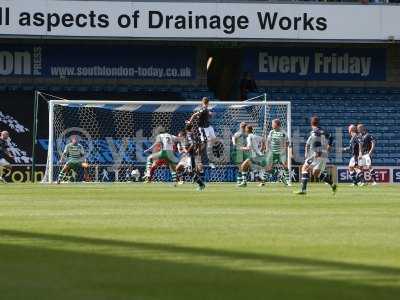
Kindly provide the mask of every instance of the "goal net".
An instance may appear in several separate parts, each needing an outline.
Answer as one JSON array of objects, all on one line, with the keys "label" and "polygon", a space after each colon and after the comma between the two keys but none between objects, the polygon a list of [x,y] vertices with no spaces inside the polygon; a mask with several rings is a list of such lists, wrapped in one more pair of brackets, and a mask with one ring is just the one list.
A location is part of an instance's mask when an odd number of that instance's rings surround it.
[{"label": "goal net", "polygon": [[[132,101],[100,101],[78,100],[59,100],[49,98],[49,137],[47,166],[44,181],[50,183],[55,182],[62,167],[60,159],[65,147],[69,143],[72,136],[76,136],[83,147],[88,176],[84,179],[93,182],[122,182],[139,180],[144,175],[147,155],[144,150],[152,145],[161,128],[173,135],[177,135],[185,126],[185,121],[189,119],[193,113],[201,108],[200,102]],[[206,182],[235,182],[239,162],[236,156],[238,152],[232,144],[232,135],[239,130],[240,122],[246,122],[254,127],[255,133],[265,138],[271,129],[271,121],[278,118],[281,122],[282,128],[287,134],[290,140],[291,127],[290,120],[290,102],[276,102],[256,101],[236,102],[210,102],[210,109],[212,113],[211,122],[218,140],[217,146],[209,146],[202,157]],[[154,180],[163,181],[171,181],[171,176],[168,168],[160,164],[155,173]],[[69,174],[71,180],[82,181],[85,176],[80,171]],[[251,178],[255,178],[260,170],[254,169]],[[198,134],[198,129],[195,123],[193,132]]]}]

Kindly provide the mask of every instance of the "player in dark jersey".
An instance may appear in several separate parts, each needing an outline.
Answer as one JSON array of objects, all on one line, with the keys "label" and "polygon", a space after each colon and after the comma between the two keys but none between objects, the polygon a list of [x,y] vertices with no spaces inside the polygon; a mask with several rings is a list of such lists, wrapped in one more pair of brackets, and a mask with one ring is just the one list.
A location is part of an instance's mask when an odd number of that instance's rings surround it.
[{"label": "player in dark jersey", "polygon": [[203,97],[201,103],[202,101],[202,106],[200,110],[192,115],[188,122],[189,124],[193,124],[193,122],[196,118],[198,121],[198,128],[200,135],[201,141],[204,142],[209,143],[216,139],[215,133],[213,128],[210,124],[210,118],[212,114],[210,110],[209,109],[209,100],[207,97]]},{"label": "player in dark jersey", "polygon": [[[0,134],[0,167],[8,172],[4,175],[7,177],[11,174],[11,165],[9,161],[9,160],[13,159],[13,157],[9,150],[9,143],[8,145],[9,133],[6,131],[2,131]],[[3,171],[0,176],[0,182],[6,183],[3,177]]]},{"label": "player in dark jersey", "polygon": [[[197,121],[198,129],[200,137],[201,142],[202,142],[200,150],[202,153],[207,147],[207,150],[211,150],[212,153],[217,152],[217,156],[222,152],[221,147],[223,147],[216,137],[214,129],[210,123],[210,119],[212,115],[211,111],[209,109],[209,99],[205,96],[201,101],[202,105],[201,109],[193,114],[187,122],[187,124],[193,125],[195,120]],[[210,161],[210,152],[208,152],[208,157]],[[215,167],[211,161],[210,166]]]},{"label": "player in dark jersey", "polygon": [[363,175],[360,168],[358,163],[359,157],[359,138],[357,130],[357,128],[354,124],[350,124],[348,128],[349,136],[350,134],[350,139],[349,146],[344,148],[343,149],[344,152],[350,152],[351,156],[348,167],[349,173],[353,183],[353,186],[357,186],[360,182],[363,182]]},{"label": "player in dark jersey", "polygon": [[200,143],[193,134],[192,129],[192,125],[188,124],[184,130],[180,134],[181,140],[178,146],[179,151],[182,155],[181,159],[178,164],[176,169],[178,174],[178,178],[183,178],[185,174],[190,176],[194,182],[198,184],[198,190],[201,191],[206,187],[203,180],[201,174],[203,170],[199,154],[199,149]]},{"label": "player in dark jersey", "polygon": [[[359,124],[357,127],[359,134],[359,164],[364,174],[369,173],[372,181],[372,185],[377,185],[376,179],[376,175],[375,171],[372,166],[372,155],[376,146],[376,140],[374,136],[369,133],[367,129],[363,124]],[[361,185],[365,185],[362,182]]]},{"label": "player in dark jersey", "polygon": [[331,148],[333,144],[333,137],[327,132],[322,129],[319,125],[319,118],[314,116],[311,120],[311,126],[312,130],[308,139],[306,143],[305,154],[305,161],[302,167],[301,190],[295,193],[297,194],[306,194],[308,179],[309,181],[309,171],[311,170],[315,178],[318,178],[322,181],[330,185],[333,193],[336,193],[337,187],[328,176],[326,170],[326,164],[328,161],[328,155]]}]

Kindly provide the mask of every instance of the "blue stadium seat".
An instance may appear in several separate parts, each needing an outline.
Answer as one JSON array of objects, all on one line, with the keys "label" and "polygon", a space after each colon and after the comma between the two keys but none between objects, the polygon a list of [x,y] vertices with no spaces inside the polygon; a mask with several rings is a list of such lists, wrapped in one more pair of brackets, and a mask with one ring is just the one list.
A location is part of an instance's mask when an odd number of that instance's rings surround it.
[{"label": "blue stadium seat", "polygon": [[53,93],[57,92],[61,92],[64,88],[64,86],[58,85],[52,85],[49,87],[49,91]]},{"label": "blue stadium seat", "polygon": [[68,85],[64,86],[64,91],[69,92],[74,92],[78,91],[78,86],[71,85]]},{"label": "blue stadium seat", "polygon": [[89,86],[83,85],[79,85],[81,86],[77,86],[77,91],[83,93],[88,92],[89,90]]},{"label": "blue stadium seat", "polygon": [[118,86],[117,91],[119,93],[125,93],[129,92],[129,87],[127,86]]},{"label": "blue stadium seat", "polygon": [[92,85],[90,88],[91,91],[96,92],[100,92],[104,91],[104,86],[102,85]]},{"label": "blue stadium seat", "polygon": [[[309,117],[315,114],[321,117],[323,125],[330,131],[334,133],[338,128],[342,128],[342,144],[346,145],[348,141],[347,126],[351,123],[364,123],[372,134],[376,136],[377,140],[377,149],[374,161],[377,164],[396,164],[400,163],[400,132],[398,129],[400,126],[400,89],[396,88],[352,87],[341,88],[335,87],[310,87],[304,88],[300,87],[284,88],[272,87],[267,89],[272,100],[290,100],[292,103],[292,124],[293,132],[300,132],[300,137],[304,142],[309,132]],[[338,164],[346,164],[349,157],[345,155],[343,160],[335,162]],[[303,145],[300,145],[300,155],[304,154]]]},{"label": "blue stadium seat", "polygon": [[23,85],[22,87],[22,91],[26,92],[30,92],[35,90],[35,87],[32,85]]}]

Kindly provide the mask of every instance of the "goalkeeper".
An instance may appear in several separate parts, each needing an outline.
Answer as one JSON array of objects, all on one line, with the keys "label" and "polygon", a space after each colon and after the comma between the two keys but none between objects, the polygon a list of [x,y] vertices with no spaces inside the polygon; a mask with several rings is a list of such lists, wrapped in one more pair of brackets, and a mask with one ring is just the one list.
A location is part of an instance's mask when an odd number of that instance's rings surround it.
[{"label": "goalkeeper", "polygon": [[[281,127],[281,123],[279,119],[274,119],[272,122],[272,129],[269,133],[267,140],[267,162],[266,171],[263,178],[261,186],[265,185],[267,173],[271,173],[276,174],[276,171],[279,171],[278,175],[280,179],[285,185],[289,185],[289,173],[287,159],[287,151],[289,144],[287,134],[283,131]],[[276,170],[276,168],[283,168],[283,172],[280,170]]]},{"label": "goalkeeper", "polygon": [[70,171],[74,171],[76,173],[79,168],[83,168],[84,172],[84,177],[85,181],[89,180],[87,171],[88,165],[85,160],[85,152],[83,147],[78,141],[77,136],[71,136],[71,142],[66,145],[60,159],[60,165],[66,160],[66,161],[58,177],[57,181],[58,185],[61,181],[65,180],[66,176]]}]

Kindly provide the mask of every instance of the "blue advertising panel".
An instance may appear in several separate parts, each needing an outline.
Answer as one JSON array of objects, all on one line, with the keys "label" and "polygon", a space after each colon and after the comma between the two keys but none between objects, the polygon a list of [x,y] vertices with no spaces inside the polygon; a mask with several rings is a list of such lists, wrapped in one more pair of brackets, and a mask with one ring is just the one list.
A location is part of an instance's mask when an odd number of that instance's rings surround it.
[{"label": "blue advertising panel", "polygon": [[393,169],[393,182],[398,183],[400,183],[400,169],[396,168],[398,169]]},{"label": "blue advertising panel", "polygon": [[352,181],[349,173],[347,168],[338,168],[337,171],[337,179],[339,183],[350,183]]},{"label": "blue advertising panel", "polygon": [[196,49],[192,47],[138,46],[112,45],[47,45],[35,46],[31,45],[19,46],[0,45],[0,76],[27,76],[53,78],[85,78],[89,79],[98,78],[127,79],[194,79],[196,75]]},{"label": "blue advertising panel", "polygon": [[249,72],[257,80],[386,80],[386,49],[380,48],[351,48],[347,49],[339,48],[290,47],[272,47],[263,49],[255,48],[250,48],[245,51],[243,66],[243,71]]}]

